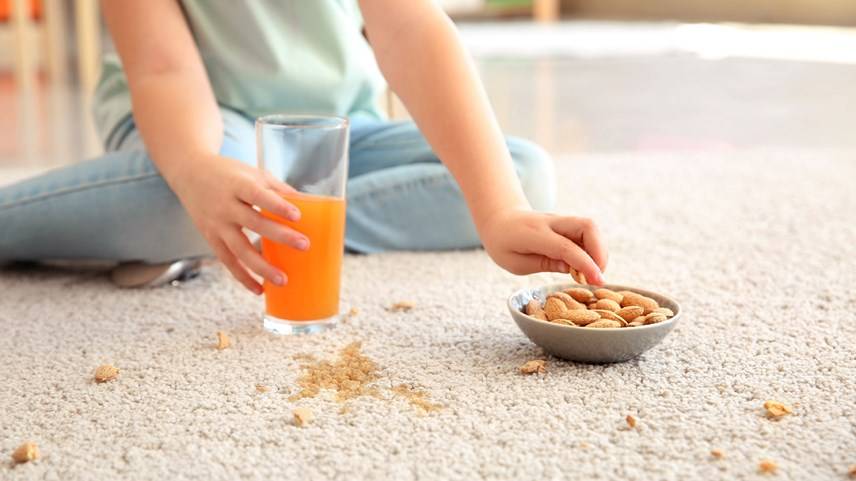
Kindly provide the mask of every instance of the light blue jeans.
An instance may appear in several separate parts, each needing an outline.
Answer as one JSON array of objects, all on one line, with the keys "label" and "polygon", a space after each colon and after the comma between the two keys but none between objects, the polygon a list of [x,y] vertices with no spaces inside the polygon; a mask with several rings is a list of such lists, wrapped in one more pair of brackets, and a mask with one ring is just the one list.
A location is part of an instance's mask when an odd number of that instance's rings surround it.
[{"label": "light blue jeans", "polygon": [[[131,119],[117,129],[102,157],[62,168],[0,189],[0,261],[64,259],[161,262],[210,255],[210,249],[149,158]],[[435,250],[477,247],[480,243],[457,184],[412,122],[397,123],[352,117],[347,202],[346,248],[366,253],[390,250]],[[522,186],[534,209],[552,210],[556,189],[543,179],[552,179],[552,161],[542,149],[527,141],[511,138],[507,141]],[[232,110],[222,109],[226,136],[220,154],[256,166],[254,122]]]}]

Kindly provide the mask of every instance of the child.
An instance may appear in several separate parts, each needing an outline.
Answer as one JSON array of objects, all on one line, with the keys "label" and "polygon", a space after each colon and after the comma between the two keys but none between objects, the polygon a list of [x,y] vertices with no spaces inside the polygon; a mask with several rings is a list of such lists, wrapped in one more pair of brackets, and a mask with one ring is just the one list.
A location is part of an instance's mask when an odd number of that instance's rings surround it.
[{"label": "child", "polygon": [[[477,75],[450,20],[432,0],[311,0],[237,2],[230,0],[111,0],[102,2],[102,10],[122,63],[108,54],[96,95],[96,119],[107,153],[97,159],[60,169],[0,190],[0,260],[103,259],[161,264],[165,270],[175,261],[214,254],[247,289],[259,295],[263,289],[248,270],[276,284],[287,283],[286,275],[265,261],[244,234],[242,227],[297,249],[311,249],[312,238],[259,216],[253,205],[284,216],[300,213],[280,195],[290,188],[255,168],[254,116],[277,112],[349,115],[351,122],[346,247],[359,252],[469,248],[482,244],[495,263],[515,274],[578,269],[591,283],[601,284],[608,252],[590,219],[539,213],[553,208],[555,191],[551,161],[539,147],[520,139],[503,139]],[[384,77],[417,123],[394,123],[384,120],[376,101],[385,88]]]}]

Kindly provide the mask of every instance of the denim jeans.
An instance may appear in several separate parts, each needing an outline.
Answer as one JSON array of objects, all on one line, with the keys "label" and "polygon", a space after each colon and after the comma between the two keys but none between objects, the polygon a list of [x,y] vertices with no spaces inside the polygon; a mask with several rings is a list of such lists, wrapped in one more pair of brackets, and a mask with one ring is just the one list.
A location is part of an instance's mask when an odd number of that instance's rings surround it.
[{"label": "denim jeans", "polygon": [[[103,156],[66,167],[0,189],[0,261],[66,259],[158,262],[211,255],[207,244],[149,158],[131,119],[116,130]],[[456,181],[444,167],[413,123],[352,118],[347,203],[346,248],[365,253],[393,250],[438,250],[477,247],[480,242]],[[542,149],[527,141],[513,138],[506,140],[524,191],[534,209],[552,210],[556,189],[540,180],[552,178],[552,162]],[[251,165],[256,165],[254,122],[232,110],[222,109],[225,131],[221,154]]]}]

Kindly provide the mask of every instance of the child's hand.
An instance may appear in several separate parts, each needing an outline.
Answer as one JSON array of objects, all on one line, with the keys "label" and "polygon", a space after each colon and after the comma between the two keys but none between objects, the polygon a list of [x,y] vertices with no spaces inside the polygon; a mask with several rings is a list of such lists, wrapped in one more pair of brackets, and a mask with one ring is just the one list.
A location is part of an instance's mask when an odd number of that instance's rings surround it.
[{"label": "child's hand", "polygon": [[184,167],[181,174],[172,176],[169,183],[180,199],[196,226],[205,238],[216,255],[246,288],[257,294],[262,292],[262,286],[247,272],[247,268],[278,286],[287,282],[285,274],[265,260],[249,241],[241,228],[245,228],[271,240],[305,251],[309,246],[309,239],[301,233],[264,217],[252,207],[255,206],[293,221],[299,220],[300,212],[296,207],[283,199],[282,195],[295,192],[293,188],[279,181],[267,172],[245,165],[236,160],[220,156],[209,156],[189,161]]},{"label": "child's hand", "polygon": [[606,247],[595,224],[591,219],[579,217],[567,217],[522,210],[510,210],[495,215],[486,222],[481,230],[483,243],[489,255],[498,265],[511,272],[519,275],[547,271],[567,273],[569,266],[583,273],[591,284],[602,285],[603,281],[602,272],[606,266],[608,256]]}]

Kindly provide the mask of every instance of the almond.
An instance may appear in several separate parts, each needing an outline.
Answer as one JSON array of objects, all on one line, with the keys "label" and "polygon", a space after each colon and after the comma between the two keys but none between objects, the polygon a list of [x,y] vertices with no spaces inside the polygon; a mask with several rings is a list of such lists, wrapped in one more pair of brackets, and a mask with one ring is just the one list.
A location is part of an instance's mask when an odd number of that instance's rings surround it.
[{"label": "almond", "polygon": [[667,318],[664,314],[652,312],[644,317],[643,323],[646,325],[655,324],[667,320]]},{"label": "almond", "polygon": [[656,313],[660,313],[665,315],[669,318],[674,316],[674,312],[670,309],[665,307],[659,307],[653,311],[652,312]]},{"label": "almond", "polygon": [[622,308],[616,301],[609,299],[603,299],[599,299],[595,304],[595,309],[610,310],[608,311],[616,312]]},{"label": "almond", "polygon": [[636,327],[644,325],[643,322],[635,320],[633,321],[628,323],[628,327]]},{"label": "almond", "polygon": [[575,326],[575,324],[571,321],[567,319],[555,319],[549,322],[556,324],[571,326]]},{"label": "almond", "polygon": [[571,311],[562,300],[555,297],[551,297],[546,300],[543,308],[546,315],[547,319],[551,321],[555,319],[569,319],[566,313]]},{"label": "almond", "polygon": [[584,326],[596,321],[600,320],[600,315],[596,312],[588,310],[570,310],[566,312],[567,317],[565,318],[571,321],[575,324],[580,326]]},{"label": "almond", "polygon": [[12,454],[12,458],[15,463],[25,463],[37,459],[40,455],[37,444],[30,442],[25,442],[18,447]]},{"label": "almond", "polygon": [[628,291],[622,291],[623,297],[621,304],[621,307],[634,306],[638,306],[643,308],[645,314],[651,313],[660,306],[658,304],[654,299],[635,293]]},{"label": "almond", "polygon": [[609,289],[605,288],[599,288],[594,291],[594,295],[599,299],[609,299],[614,301],[620,304],[623,299],[623,295]]},{"label": "almond", "polygon": [[627,321],[622,318],[612,311],[596,309],[591,311],[599,314],[601,319],[605,319],[615,321],[621,323],[622,327],[627,326]]},{"label": "almond", "polygon": [[117,377],[119,373],[119,369],[109,364],[105,364],[97,367],[94,374],[94,378],[97,383],[101,383],[113,380]]},{"label": "almond", "polygon": [[570,296],[575,300],[581,303],[588,303],[593,300],[594,294],[590,290],[583,288],[570,288],[563,291]]},{"label": "almond", "polygon": [[637,306],[628,306],[622,308],[615,313],[630,323],[632,321],[643,314],[644,308]]},{"label": "almond", "polygon": [[622,326],[620,322],[603,319],[590,323],[585,326],[588,328],[619,328]]},{"label": "almond", "polygon": [[547,320],[546,314],[541,306],[541,302],[536,299],[532,299],[525,307],[524,312],[528,315],[535,318],[542,320]]},{"label": "almond", "polygon": [[547,298],[557,298],[562,301],[565,305],[567,309],[585,309],[586,307],[578,302],[569,295],[560,291],[556,291],[558,292],[553,292],[547,295]]}]

